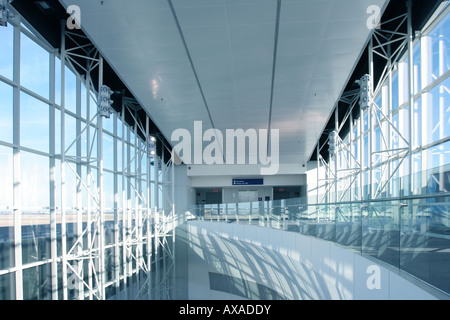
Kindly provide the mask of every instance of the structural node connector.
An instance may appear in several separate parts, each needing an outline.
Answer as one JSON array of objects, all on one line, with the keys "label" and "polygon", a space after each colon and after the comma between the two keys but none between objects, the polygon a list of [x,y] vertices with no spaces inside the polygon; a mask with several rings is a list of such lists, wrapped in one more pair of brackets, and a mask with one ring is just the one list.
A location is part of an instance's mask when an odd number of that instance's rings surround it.
[{"label": "structural node connector", "polygon": [[328,150],[331,157],[333,157],[336,153],[337,141],[337,137],[338,133],[335,131],[331,131],[329,134],[328,140],[329,148]]},{"label": "structural node connector", "polygon": [[10,19],[14,18],[14,14],[10,12],[7,8],[7,5],[12,1],[8,0],[0,0],[0,26],[7,27],[7,23],[8,19]]},{"label": "structural node connector", "polygon": [[371,79],[370,75],[365,74],[360,80],[360,99],[359,103],[362,110],[364,110],[368,109],[371,105],[373,98],[372,96]]},{"label": "structural node connector", "polygon": [[150,136],[147,140],[148,146],[147,150],[149,159],[150,158],[154,158],[156,154],[156,138],[154,136]]},{"label": "structural node connector", "polygon": [[99,112],[101,116],[109,119],[113,111],[112,104],[115,101],[111,100],[111,96],[114,92],[107,86],[103,84],[100,88],[99,93]]}]

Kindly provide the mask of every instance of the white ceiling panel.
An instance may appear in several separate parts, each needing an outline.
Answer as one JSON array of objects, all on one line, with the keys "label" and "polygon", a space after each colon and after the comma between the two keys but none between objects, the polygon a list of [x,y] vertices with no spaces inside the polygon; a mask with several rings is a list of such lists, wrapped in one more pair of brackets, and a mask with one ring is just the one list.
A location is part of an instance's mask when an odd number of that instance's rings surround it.
[{"label": "white ceiling panel", "polygon": [[186,40],[190,45],[194,45],[219,44],[227,43],[229,39],[229,32],[227,26],[211,26],[207,28],[202,27],[188,28],[183,28],[183,33]]},{"label": "white ceiling panel", "polygon": [[[168,7],[166,2],[163,8],[163,2],[162,0],[161,5],[158,9],[152,8],[147,8],[141,5],[135,11],[133,7],[129,7],[126,5],[122,5],[129,8],[123,12],[122,16],[123,15],[127,20],[130,28],[135,31],[152,30],[158,30],[170,28],[176,30],[176,26],[172,24],[166,24],[166,22],[172,18],[171,10]],[[152,3],[155,1],[147,1]]]},{"label": "white ceiling panel", "polygon": [[349,1],[345,0],[321,0],[297,1],[283,1],[282,5],[281,14],[281,20],[283,23],[296,22],[313,22],[322,21],[325,23],[328,21],[333,11],[333,8],[336,1],[342,3],[342,2],[353,3],[358,2],[353,0]]},{"label": "white ceiling panel", "polygon": [[[229,26],[238,25],[246,25],[263,24],[271,23],[275,24],[276,18],[276,13],[277,5],[276,1],[258,2],[247,2],[243,1],[238,5],[228,5],[226,8],[228,23]],[[273,34],[273,30],[271,33]]]},{"label": "white ceiling panel", "polygon": [[178,7],[177,8],[175,4],[177,14],[180,24],[182,28],[204,28],[222,26],[226,26],[227,24],[226,9],[222,6],[214,6],[184,7]]},{"label": "white ceiling panel", "polygon": [[[82,9],[82,28],[143,107],[169,141],[175,128],[193,129],[194,121],[202,121],[204,130],[213,126],[221,130],[240,128],[268,129],[280,129],[280,160],[287,163],[304,163],[308,160],[338,98],[347,82],[371,33],[366,24],[368,17],[367,8],[371,5],[385,6],[389,0],[268,0],[107,0],[102,6],[99,1],[85,0],[59,0],[65,6],[76,4]],[[280,16],[277,22],[277,6],[280,2]]]}]

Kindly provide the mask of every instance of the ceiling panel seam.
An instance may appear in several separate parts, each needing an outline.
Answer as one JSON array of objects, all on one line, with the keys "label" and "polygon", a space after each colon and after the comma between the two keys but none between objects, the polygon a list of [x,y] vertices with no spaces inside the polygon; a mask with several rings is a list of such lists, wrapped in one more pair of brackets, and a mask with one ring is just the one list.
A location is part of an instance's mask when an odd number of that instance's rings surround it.
[{"label": "ceiling panel seam", "polygon": [[[212,118],[210,110],[203,91],[196,69],[194,64],[188,47],[182,30],[176,13],[173,5],[172,0],[167,0],[174,19],[179,33],[184,47],[191,67],[198,87],[204,104],[206,110],[212,127],[212,129],[216,129],[214,122]],[[221,156],[225,164],[225,155],[223,154],[223,150],[220,150]],[[215,136],[216,141],[218,141],[216,134]]]},{"label": "ceiling panel seam", "polygon": [[167,0],[171,11],[173,16],[179,33],[184,47],[190,64],[196,80],[203,102],[212,126],[215,130],[215,126],[210,112],[209,107],[204,94],[198,75],[195,67],[189,50],[183,33],[176,13],[173,4],[172,5],[172,0]]},{"label": "ceiling panel seam", "polygon": [[273,59],[272,72],[271,86],[270,99],[269,109],[268,128],[267,151],[268,153],[269,151],[271,146],[270,145],[271,138],[270,137],[271,133],[272,111],[274,91],[274,87],[276,68],[277,56],[278,42],[279,26],[280,22],[281,4],[281,0],[277,0],[277,8],[275,28],[274,43]]}]

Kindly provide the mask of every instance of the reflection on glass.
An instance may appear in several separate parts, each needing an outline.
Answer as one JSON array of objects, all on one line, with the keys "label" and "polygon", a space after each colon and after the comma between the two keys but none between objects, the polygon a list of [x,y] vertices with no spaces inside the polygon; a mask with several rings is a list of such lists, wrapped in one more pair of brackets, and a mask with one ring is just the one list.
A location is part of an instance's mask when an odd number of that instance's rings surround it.
[{"label": "reflection on glass", "polygon": [[414,47],[413,55],[414,59],[414,67],[413,71],[414,77],[414,94],[416,94],[422,89],[421,84],[421,42],[419,41]]},{"label": "reflection on glass", "polygon": [[14,237],[13,218],[12,211],[1,210],[0,213],[0,269],[6,269],[10,268],[14,266],[14,259],[15,255],[14,248]]},{"label": "reflection on glass", "polygon": [[431,134],[429,138],[431,140],[428,142],[433,142],[443,138],[450,135],[450,131],[449,127],[450,119],[450,81],[448,77],[443,83],[437,86],[431,90],[428,96],[429,100],[428,101],[429,114],[428,118],[429,120],[428,124]]},{"label": "reflection on glass", "polygon": [[376,202],[369,204],[367,209],[363,215],[362,220],[362,253],[372,256],[395,266],[398,266],[399,234],[399,220],[398,211],[399,203],[395,201],[387,201],[383,202]]},{"label": "reflection on glass", "polygon": [[450,41],[448,37],[448,30],[450,30],[450,16],[446,15],[433,30],[429,34],[432,40],[432,70],[433,80],[443,75],[446,71],[450,69],[450,61],[449,57],[450,53]]},{"label": "reflection on glass", "polygon": [[50,234],[50,223],[49,214],[30,213],[22,213],[22,260],[23,264],[31,263],[48,259],[51,257],[50,244],[51,239]]},{"label": "reflection on glass", "polygon": [[15,300],[14,291],[13,293],[14,287],[10,285],[15,282],[15,275],[14,273],[10,273],[8,274],[0,275],[0,300]]},{"label": "reflection on glass", "polygon": [[[407,202],[408,206],[403,208],[401,230],[400,266],[404,270],[447,292],[450,292],[450,273],[447,272],[450,255],[447,248],[450,248],[450,214],[449,197],[441,196],[432,198],[412,200]],[[449,174],[447,171],[445,179],[444,188],[450,191]]]},{"label": "reflection on glass", "polygon": [[398,72],[395,72],[392,76],[392,97],[391,104],[392,102],[391,109],[392,111],[396,110],[399,106],[399,97]]},{"label": "reflection on glass", "polygon": [[23,270],[23,300],[51,300],[51,283],[50,274],[51,276],[50,264],[45,264],[40,266],[29,268]]},{"label": "reflection on glass", "polygon": [[[446,272],[450,266],[450,206],[450,167],[447,165],[416,173],[417,178],[413,176],[413,181],[426,181],[426,186],[416,190],[416,194],[405,197],[400,188],[408,186],[409,177],[398,177],[393,179],[390,187],[396,190],[388,190],[384,199],[343,201],[336,203],[315,203],[316,197],[304,198],[296,198],[270,201],[225,203],[193,206],[189,212],[200,219],[216,221],[218,209],[226,217],[220,216],[220,221],[231,223],[254,224],[294,232],[327,240],[398,267],[439,288],[450,293],[450,273]],[[413,198],[420,194],[423,198]],[[356,189],[355,194],[362,193]],[[368,190],[367,185],[362,190]],[[237,208],[237,215],[233,208]],[[445,147],[448,151],[450,145]]]},{"label": "reflection on glass", "polygon": [[361,248],[361,212],[359,204],[346,203],[336,206],[336,242],[341,245],[357,249]]}]

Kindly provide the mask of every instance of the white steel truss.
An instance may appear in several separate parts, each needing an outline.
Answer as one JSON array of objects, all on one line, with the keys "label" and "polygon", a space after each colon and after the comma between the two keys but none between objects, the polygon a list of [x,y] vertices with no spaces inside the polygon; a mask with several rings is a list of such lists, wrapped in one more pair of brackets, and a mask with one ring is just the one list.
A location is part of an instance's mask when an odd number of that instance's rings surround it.
[{"label": "white steel truss", "polygon": [[[92,73],[98,72],[98,89],[103,85],[103,59],[93,45],[81,45],[84,36],[67,30],[63,26],[62,31],[61,67],[62,97],[64,96],[64,68],[66,64],[75,70],[74,66],[82,68],[86,72],[85,84],[88,95],[86,104],[87,120],[81,129],[81,121],[77,121],[76,138],[71,144],[65,145],[65,121],[64,97],[61,102],[61,151],[61,204],[62,266],[61,271],[63,299],[106,299],[106,288],[111,285],[116,298],[131,299],[172,299],[173,295],[175,265],[174,250],[174,225],[175,209],[173,203],[174,193],[167,190],[167,186],[174,184],[166,181],[174,176],[172,161],[165,163],[155,156],[153,162],[154,180],[151,179],[151,161],[148,151],[148,144],[143,142],[140,136],[149,137],[149,118],[143,125],[136,113],[141,107],[134,99],[124,97],[122,101],[121,124],[122,140],[114,142],[114,207],[112,212],[108,213],[108,219],[113,221],[113,242],[109,244],[105,243],[106,215],[104,201],[105,192],[103,182],[104,169],[103,130],[103,119],[98,112],[94,115],[90,114],[90,97],[98,105],[99,101],[93,92]],[[67,246],[67,230],[68,214],[65,202],[65,178],[67,168],[75,175],[77,182],[76,234],[76,238],[71,245]],[[162,202],[171,208],[169,214],[165,214],[163,209],[158,209],[158,197],[162,192]],[[125,125],[125,114],[131,115],[134,121],[133,129]],[[104,121],[114,121],[114,135],[119,130],[117,123],[120,115],[114,114],[113,119]],[[82,190],[88,195],[87,208],[82,208]],[[86,139],[86,151],[83,157],[81,150],[81,139]],[[117,149],[122,149],[121,169],[118,165]],[[66,37],[76,45],[70,48],[65,48]],[[106,259],[112,259],[110,270],[106,270]],[[153,182],[155,186],[155,195],[150,194],[150,186]],[[122,176],[121,191],[119,187],[118,175]],[[79,63],[81,58],[86,61],[85,67]],[[111,280],[107,279],[107,273],[112,273]],[[166,173],[172,167],[171,177]],[[76,110],[81,108],[80,98]],[[96,157],[92,156],[96,144]],[[143,173],[143,163],[147,169]],[[98,175],[93,174],[93,166]],[[153,196],[154,210],[151,202]],[[87,171],[83,175],[83,167]]]},{"label": "white steel truss", "polygon": [[[344,93],[340,98],[340,102],[349,105],[343,121],[339,125],[337,111],[335,115],[336,120],[335,125],[336,138],[334,148],[334,155],[329,157],[329,162],[321,156],[320,151],[330,140],[326,139],[325,144],[317,148],[317,168],[323,168],[325,177],[321,178],[317,174],[317,185],[325,190],[322,196],[317,199],[318,204],[342,201],[346,196],[353,200],[359,200],[355,186],[361,170],[360,162],[354,154],[350,147],[341,139],[338,133],[347,119],[352,117],[352,109],[357,104],[359,96],[359,90]],[[331,196],[333,192],[334,197]]]},{"label": "white steel truss", "polygon": [[[81,122],[77,121],[76,138],[69,146],[65,146],[65,67],[67,63],[74,70],[74,63],[85,70],[86,74],[85,84],[89,96],[95,90],[90,74],[98,71],[99,87],[103,84],[103,61],[95,47],[86,45],[79,45],[79,39],[86,37],[66,30],[62,23],[61,51],[61,159],[61,234],[62,242],[61,246],[62,256],[62,285],[63,299],[69,299],[69,289],[74,291],[74,296],[78,299],[84,299],[84,291],[90,299],[105,299],[105,257],[103,195],[103,179],[102,138],[103,126],[102,117],[90,114],[90,99],[87,99],[87,121],[83,130],[81,130]],[[77,182],[77,204],[76,213],[77,239],[69,249],[67,245],[66,167],[74,172]],[[84,188],[88,195],[86,215],[83,211],[81,201],[82,188]],[[87,148],[85,157],[81,156],[81,138],[86,131],[86,144]],[[67,37],[74,42],[75,46],[71,48],[66,48],[66,41]],[[74,59],[75,56],[79,58],[83,57],[87,63],[85,67]],[[91,166],[95,162],[97,166],[97,180],[93,175]],[[97,144],[97,158],[92,157],[95,140]],[[82,165],[86,166],[86,179],[82,179]],[[75,156],[68,155],[72,147],[77,148]],[[80,99],[77,99],[77,112],[81,113],[81,106]],[[91,142],[91,128],[95,128],[94,138]],[[86,218],[86,225],[83,230],[83,218]],[[97,97],[92,94],[92,99],[97,103]],[[83,276],[86,268],[87,279]],[[90,126],[96,120],[96,126]]]},{"label": "white steel truss", "polygon": [[[360,97],[358,90],[343,92],[339,102],[348,104],[348,110],[340,124],[338,120],[338,109],[336,104],[335,119],[335,131],[339,134],[345,122],[349,120],[350,126],[350,144],[344,143],[337,133],[335,149],[335,156],[330,156],[329,160],[322,158],[321,151],[329,141],[328,138],[323,145],[318,144],[316,152],[317,156],[317,169],[323,176],[317,175],[317,204],[333,203],[337,204],[343,200],[354,201],[380,199],[388,193],[392,181],[407,158],[410,162],[409,168],[411,172],[412,164],[411,129],[408,136],[404,136],[393,121],[387,114],[387,110],[391,110],[392,102],[392,92],[388,92],[389,97],[384,105],[387,106],[386,110],[380,107],[375,101],[371,99],[369,108],[361,109],[359,131],[360,142],[357,154],[352,148],[353,124],[352,111]],[[371,83],[370,88],[374,88],[374,55],[378,55],[386,61],[377,86],[372,92],[372,96],[377,95],[382,89],[383,83],[389,81],[389,90],[392,90],[392,77],[394,64],[407,52],[409,60],[407,68],[408,81],[404,84],[408,89],[407,99],[411,107],[414,103],[412,91],[413,83],[413,60],[412,45],[413,37],[411,20],[412,2],[408,0],[406,2],[407,12],[380,24],[380,27],[374,30],[369,43],[369,76]],[[368,148],[363,148],[363,119],[366,114],[368,119]],[[410,108],[408,116],[409,125],[412,129],[412,113]],[[361,194],[364,185],[368,186],[368,195]],[[363,165],[365,157],[367,161],[367,167]],[[395,51],[391,49],[395,43]],[[407,29],[406,33],[399,30]],[[368,177],[363,177],[366,172]],[[321,189],[323,195],[319,195]],[[374,128],[378,130],[377,135]]]},{"label": "white steel truss", "polygon": [[[376,102],[372,100],[368,109],[369,133],[369,164],[370,168],[369,179],[369,195],[371,199],[375,199],[380,198],[389,186],[389,183],[401,166],[404,160],[411,154],[410,139],[403,136],[397,127]],[[369,68],[371,83],[370,89],[374,88],[374,83],[373,56],[375,53],[387,61],[379,81],[378,86],[374,91],[375,95],[382,89],[382,85],[385,81],[389,81],[389,87],[392,91],[392,76],[394,63],[398,61],[405,48],[412,54],[412,49],[409,44],[412,40],[411,17],[411,8],[412,2],[407,0],[407,13],[401,15],[382,23],[380,29],[375,29],[369,45]],[[378,126],[380,134],[378,138],[374,133],[374,126]],[[409,86],[409,94],[412,98],[412,89],[411,80],[405,86]],[[374,166],[380,171],[379,177],[375,177]],[[390,91],[388,105],[392,106],[392,93]],[[393,52],[391,49],[393,43],[398,43],[397,47]],[[408,31],[405,33],[398,31],[404,26]],[[374,146],[378,142],[380,146],[379,150],[375,151]],[[410,63],[410,69],[408,74],[412,75],[412,68]],[[408,116],[411,118],[411,111]]]}]

